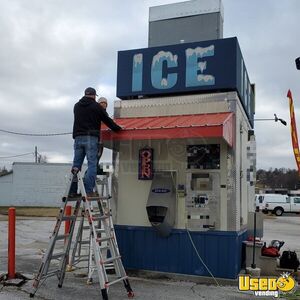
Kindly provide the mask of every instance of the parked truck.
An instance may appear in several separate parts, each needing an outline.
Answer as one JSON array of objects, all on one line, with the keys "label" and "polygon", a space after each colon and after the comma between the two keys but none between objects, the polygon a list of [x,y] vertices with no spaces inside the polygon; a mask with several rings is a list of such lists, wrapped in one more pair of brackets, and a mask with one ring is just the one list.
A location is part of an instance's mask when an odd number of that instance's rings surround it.
[{"label": "parked truck", "polygon": [[288,198],[288,195],[284,194],[286,195],[278,194],[267,193],[265,194],[256,194],[255,200],[256,204],[256,207],[257,211],[261,211],[265,208],[265,204],[268,202],[277,203],[286,203]]},{"label": "parked truck", "polygon": [[271,212],[277,216],[281,216],[284,213],[300,213],[300,197],[298,196],[294,196],[280,195],[280,197],[270,196],[273,194],[265,194],[263,198],[262,205],[262,212],[265,213]]}]

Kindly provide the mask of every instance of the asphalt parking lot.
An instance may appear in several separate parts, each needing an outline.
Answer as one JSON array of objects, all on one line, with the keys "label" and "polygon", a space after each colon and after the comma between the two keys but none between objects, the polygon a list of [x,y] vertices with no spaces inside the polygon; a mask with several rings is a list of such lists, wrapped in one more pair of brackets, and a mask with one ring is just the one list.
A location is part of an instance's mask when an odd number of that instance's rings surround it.
[{"label": "asphalt parking lot", "polygon": [[[170,300],[219,299],[257,299],[251,294],[238,291],[236,282],[232,282],[228,286],[228,282],[220,281],[218,286],[213,283],[208,284],[201,281],[175,278],[170,279],[164,278],[151,279],[145,278],[131,277],[130,280],[135,293],[135,299],[151,300],[162,299]],[[47,247],[49,238],[53,228],[55,218],[17,218],[16,247],[16,271],[30,277],[37,272],[42,255]],[[67,273],[62,290],[57,288],[57,278],[54,277],[47,279],[37,292],[35,299],[42,299],[46,300],[55,299],[72,299],[72,300],[85,298],[96,299],[101,299],[97,283],[90,285],[86,285],[86,278],[84,269],[75,272]],[[300,254],[300,215],[288,216],[266,218],[264,224],[264,239],[267,243],[274,239],[285,240],[284,249],[296,250]],[[0,286],[0,300],[19,299],[24,299],[29,298],[29,293],[31,289],[32,281],[29,280],[26,284],[19,288],[16,287]],[[3,219],[0,223],[0,272],[7,273],[7,221]],[[122,284],[115,284],[109,291],[109,299],[128,299]]]},{"label": "asphalt parking lot", "polygon": [[271,240],[281,240],[285,242],[285,243],[281,250],[289,250],[296,251],[300,258],[300,215],[296,214],[284,214],[283,216],[277,217],[266,218],[264,221],[264,236],[263,240],[267,242],[267,246]]}]

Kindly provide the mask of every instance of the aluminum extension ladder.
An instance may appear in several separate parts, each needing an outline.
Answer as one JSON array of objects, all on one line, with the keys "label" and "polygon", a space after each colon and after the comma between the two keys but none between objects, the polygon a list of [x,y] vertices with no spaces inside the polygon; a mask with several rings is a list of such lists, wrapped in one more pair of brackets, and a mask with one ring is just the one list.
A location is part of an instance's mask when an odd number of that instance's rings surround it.
[{"label": "aluminum extension ladder", "polygon": [[[82,267],[82,263],[88,263],[88,275],[87,284],[92,284],[93,280],[92,276],[96,268],[94,257],[91,234],[90,227],[88,223],[88,220],[85,216],[84,208],[82,208],[81,217],[77,231],[75,242],[69,260],[66,271],[69,272]],[[111,235],[113,236],[117,245],[111,211],[111,205],[110,201],[111,197],[109,196],[108,173],[104,173],[96,177],[96,188],[98,193],[101,197],[101,200],[97,201],[97,205],[95,207],[91,202],[91,210],[93,214],[104,214],[109,215],[108,221]],[[110,252],[108,241],[103,241],[106,236],[105,229],[101,227],[101,221],[94,225],[96,226],[97,238],[102,238],[102,241],[99,245],[101,250],[102,255],[105,260],[109,258]],[[115,270],[113,262],[104,265],[106,270]]]},{"label": "aluminum extension ladder", "polygon": [[[56,223],[52,234],[50,238],[49,246],[44,255],[38,272],[33,283],[33,288],[30,297],[34,297],[42,280],[46,280],[49,277],[57,275],[58,281],[58,287],[62,288],[66,270],[68,263],[74,263],[76,254],[76,247],[81,246],[76,238],[71,257],[69,255],[71,248],[75,227],[79,212],[83,202],[82,213],[82,217],[79,226],[77,237],[80,235],[80,225],[82,231],[84,224],[84,218],[88,219],[89,233],[89,248],[88,282],[92,283],[92,274],[96,269],[98,277],[103,300],[108,300],[108,290],[111,285],[118,282],[123,281],[128,297],[131,298],[135,295],[132,290],[122,262],[114,232],[109,200],[109,195],[103,197],[104,186],[108,187],[107,182],[102,185],[102,195],[98,193],[96,197],[88,197],[86,193],[81,172],[77,171],[70,174],[66,191],[63,197]],[[69,197],[69,193],[71,185],[73,181],[77,181],[81,195],[74,198]],[[75,201],[75,205],[72,216],[66,216],[65,212],[67,204]],[[60,232],[61,224],[65,221],[70,221],[69,231],[65,234]],[[107,270],[113,268],[115,272],[115,277],[108,276]],[[92,206],[95,201],[97,204],[97,210]],[[95,188],[98,190],[97,183]]]}]

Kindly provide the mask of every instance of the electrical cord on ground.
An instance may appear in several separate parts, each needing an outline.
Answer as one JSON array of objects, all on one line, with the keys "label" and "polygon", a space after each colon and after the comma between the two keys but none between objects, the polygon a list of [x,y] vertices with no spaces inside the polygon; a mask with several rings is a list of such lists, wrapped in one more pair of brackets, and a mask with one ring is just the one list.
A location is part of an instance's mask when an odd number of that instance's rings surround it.
[{"label": "electrical cord on ground", "polygon": [[19,157],[28,155],[32,155],[35,153],[31,152],[30,153],[26,153],[17,155],[10,156],[0,157],[0,159],[5,159]]},{"label": "electrical cord on ground", "polygon": [[199,259],[206,269],[213,279],[217,285],[218,286],[220,286],[218,282],[208,267],[204,262],[199,253],[193,241],[189,231],[190,230],[186,229],[187,232],[190,240],[195,251]]},{"label": "electrical cord on ground", "polygon": [[72,134],[72,132],[56,133],[25,133],[10,131],[2,129],[0,129],[0,132],[11,134],[17,135],[28,136],[42,137],[55,136],[68,135]]}]

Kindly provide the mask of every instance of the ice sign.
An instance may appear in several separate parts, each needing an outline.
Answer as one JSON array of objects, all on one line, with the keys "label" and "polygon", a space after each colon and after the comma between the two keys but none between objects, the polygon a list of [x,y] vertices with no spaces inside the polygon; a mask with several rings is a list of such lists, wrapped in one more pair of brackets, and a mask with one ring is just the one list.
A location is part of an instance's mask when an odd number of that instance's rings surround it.
[{"label": "ice sign", "polygon": [[151,71],[151,79],[152,85],[154,88],[161,89],[165,89],[172,88],[177,82],[177,73],[175,72],[166,72],[166,76],[163,76],[163,64],[165,63],[168,69],[172,67],[177,67],[177,62],[178,56],[174,55],[170,52],[160,51],[153,57]]},{"label": "ice sign", "polygon": [[[208,61],[204,58],[214,56],[214,45],[211,45],[207,47],[186,48],[185,53],[185,57],[179,57],[178,54],[168,51],[160,51],[155,54],[152,59],[150,72],[151,70],[151,87],[157,90],[165,90],[173,88],[178,82],[184,79],[179,77],[183,75],[179,70],[185,67],[185,87],[192,87],[214,85],[215,83],[215,76],[206,73]],[[143,90],[144,64],[143,53],[138,53],[133,56],[132,71],[132,92],[142,92]]]},{"label": "ice sign", "polygon": [[204,48],[202,47],[197,47],[193,49],[191,48],[186,49],[185,54],[186,52],[186,87],[191,87],[207,85],[215,85],[215,78],[213,75],[205,74],[204,70],[205,71],[207,67],[207,61],[200,60],[205,57],[214,56],[214,45]]},{"label": "ice sign", "polygon": [[250,81],[237,38],[230,38],[162,46],[120,51],[118,53],[117,90],[117,97],[123,100],[140,99],[152,97],[156,97],[180,95],[188,95],[200,93],[214,93],[236,91],[251,124],[253,124],[255,96],[254,89]]}]

